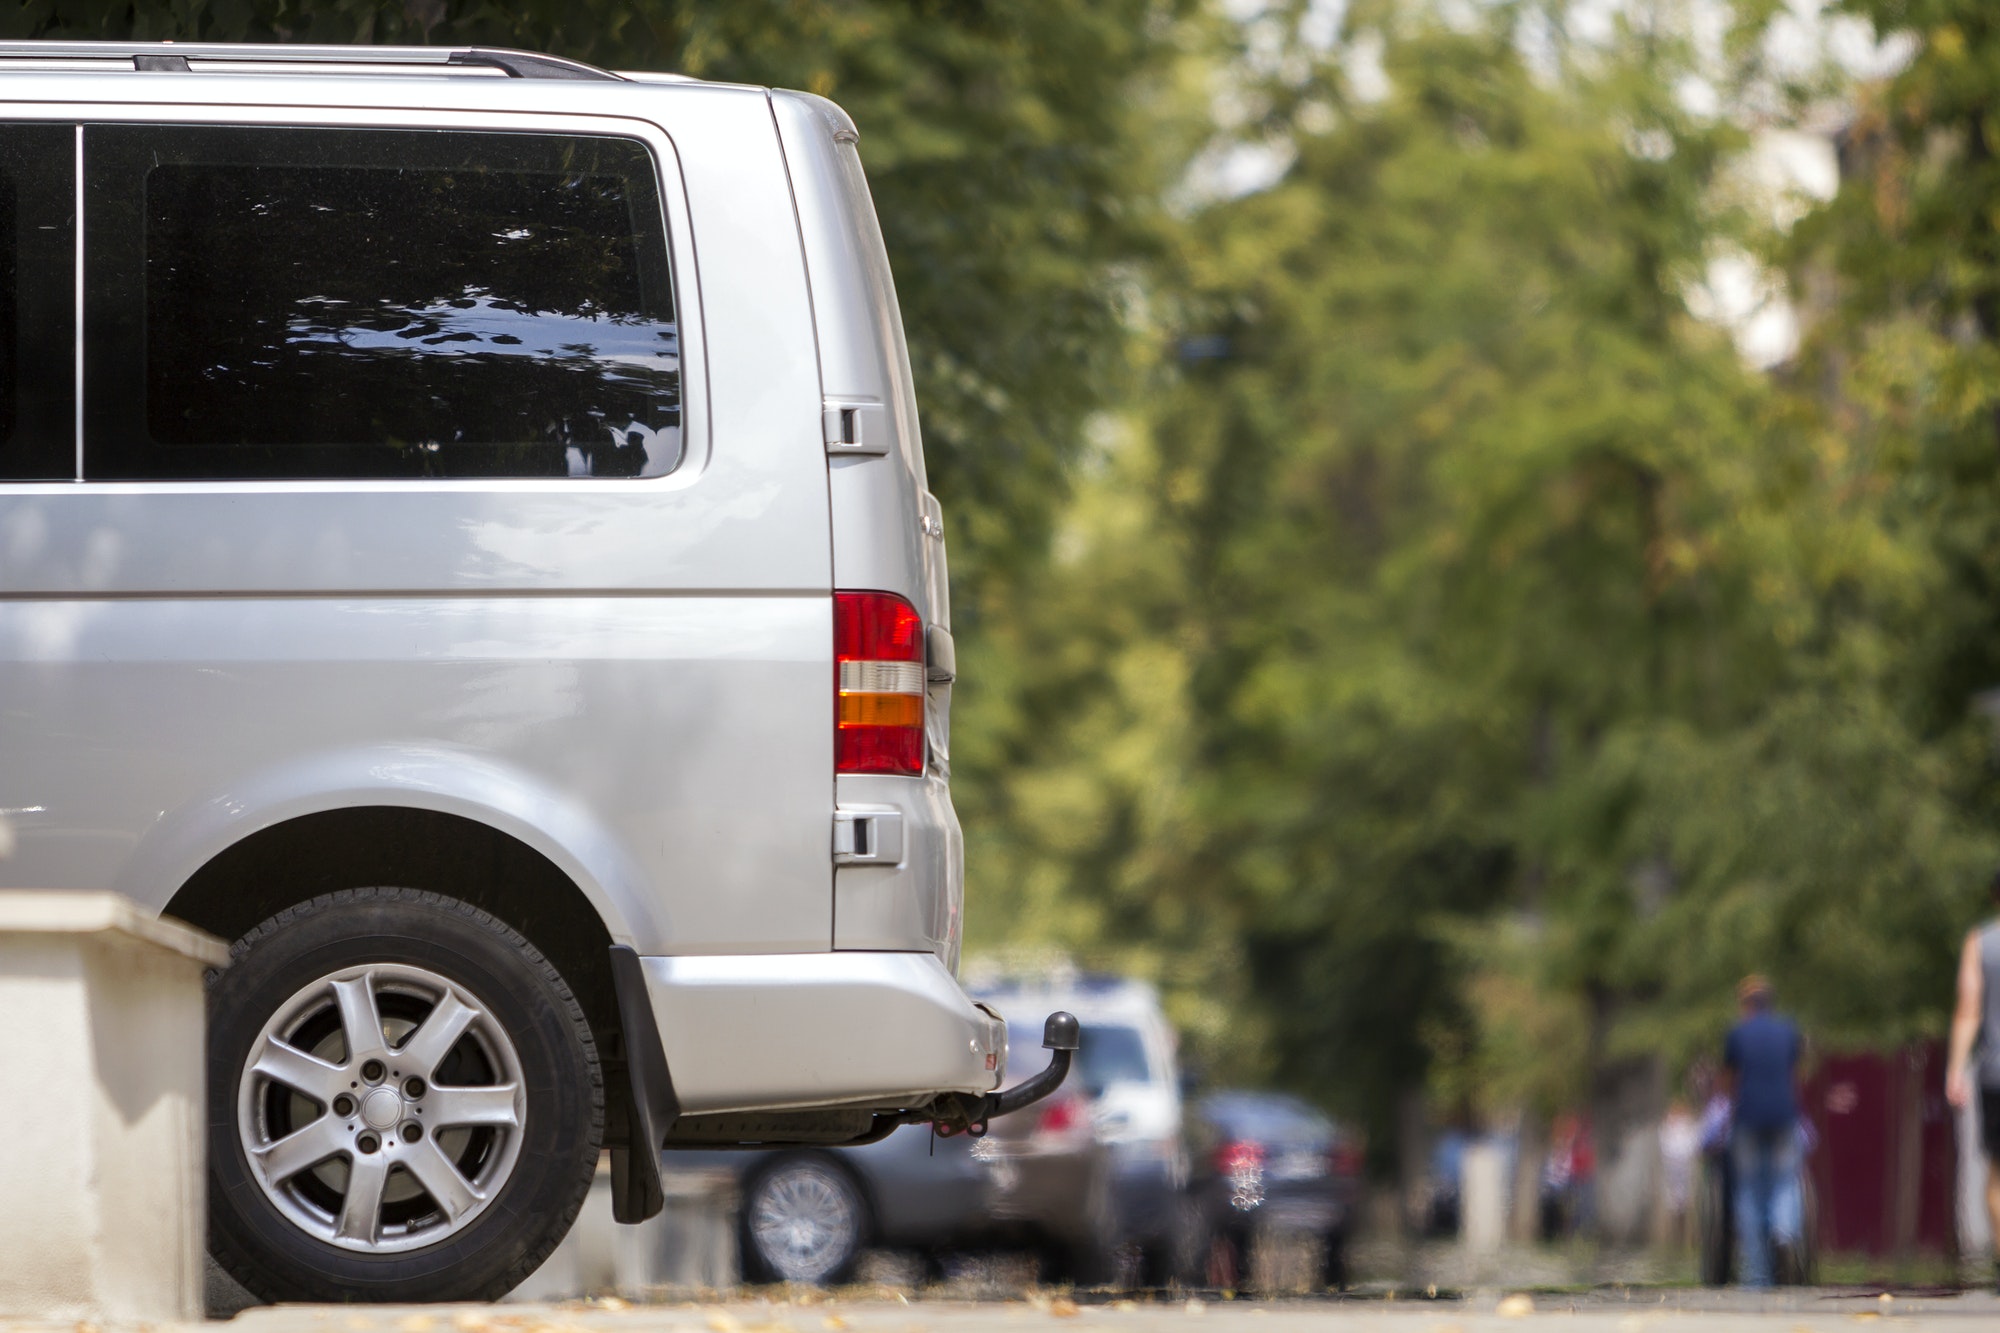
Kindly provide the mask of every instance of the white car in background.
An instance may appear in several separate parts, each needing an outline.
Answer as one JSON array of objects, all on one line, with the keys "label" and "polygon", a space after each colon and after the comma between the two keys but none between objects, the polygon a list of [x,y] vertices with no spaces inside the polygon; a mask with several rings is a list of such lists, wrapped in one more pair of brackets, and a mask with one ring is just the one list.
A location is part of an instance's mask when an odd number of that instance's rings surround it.
[{"label": "white car in background", "polygon": [[1082,1090],[1090,1099],[1094,1137],[1111,1155],[1112,1181],[1111,1238],[1135,1270],[1121,1276],[1151,1284],[1165,1283],[1169,1275],[1181,1196],[1188,1172],[1176,1035],[1151,984],[1134,979],[1064,970],[1037,977],[967,978],[969,992],[1016,1024],[1057,1006],[1075,1014],[1083,1027],[1076,1071]]}]

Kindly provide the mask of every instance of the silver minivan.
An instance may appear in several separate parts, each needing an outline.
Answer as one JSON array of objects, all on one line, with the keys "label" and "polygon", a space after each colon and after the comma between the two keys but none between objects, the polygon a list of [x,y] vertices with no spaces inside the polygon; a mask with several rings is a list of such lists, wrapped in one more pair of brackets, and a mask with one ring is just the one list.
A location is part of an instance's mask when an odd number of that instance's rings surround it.
[{"label": "silver minivan", "polygon": [[928,490],[897,300],[847,116],[805,94],[598,70],[545,56],[473,49],[3,43],[0,64],[0,806],[18,841],[0,886],[116,891],[234,941],[233,962],[210,982],[210,1249],[253,1292],[275,1299],[422,1300],[497,1296],[532,1271],[568,1228],[606,1146],[622,1221],[660,1208],[658,1148],[854,1143],[930,1118],[976,1129],[1005,1070],[1005,1026],[958,987],[962,846],[948,791],[948,705],[954,671],[940,509]]}]

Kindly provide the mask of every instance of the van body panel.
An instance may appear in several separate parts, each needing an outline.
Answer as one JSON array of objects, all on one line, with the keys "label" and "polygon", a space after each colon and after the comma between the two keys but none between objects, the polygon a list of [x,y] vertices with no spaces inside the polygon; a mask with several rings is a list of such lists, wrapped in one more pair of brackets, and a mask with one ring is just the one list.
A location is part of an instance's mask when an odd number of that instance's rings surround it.
[{"label": "van body panel", "polygon": [[[230,837],[345,800],[489,811],[497,827],[571,807],[589,809],[595,828],[525,840],[573,873],[616,935],[646,952],[823,950],[828,947],[831,627],[828,499],[809,302],[781,154],[762,93],[697,86],[626,90],[620,118],[511,114],[506,130],[613,134],[645,141],[659,164],[680,320],[687,448],[679,469],[658,479],[12,483],[0,489],[0,697],[7,700],[0,808],[14,808],[20,854],[0,866],[0,884],[117,886],[158,907]],[[290,110],[287,123],[495,128],[495,116]],[[158,108],[95,104],[31,109],[84,122],[171,119]],[[187,123],[255,124],[270,118],[252,106],[189,107]],[[341,758],[393,757],[340,781]],[[670,132],[683,115],[700,120],[683,151]],[[331,784],[316,799],[299,789],[306,772]],[[704,284],[731,299],[704,303]]]},{"label": "van body panel", "polygon": [[547,854],[597,902],[615,936],[645,953],[825,950],[828,795],[832,748],[825,697],[831,616],[827,598],[564,597],[0,600],[0,673],[4,673],[6,763],[0,766],[0,807],[12,807],[18,853],[0,865],[6,886],[91,889],[112,886],[157,909],[208,859],[247,834],[298,815],[347,806],[412,805],[480,818]]},{"label": "van body panel", "polygon": [[[822,380],[829,403],[879,404],[890,435],[886,453],[829,458],[835,586],[898,592],[918,608],[927,626],[948,630],[950,617],[941,510],[927,488],[912,372],[886,251],[858,154],[854,124],[836,105],[807,93],[773,92],[772,106],[792,178],[812,294]],[[962,836],[947,786],[950,680],[934,660],[927,689],[928,773],[923,779],[841,776],[837,796],[842,805],[890,804],[902,812],[906,854],[897,865],[844,865],[835,870],[834,947],[838,949],[922,949],[934,952],[948,969],[956,971],[963,895]]]},{"label": "van body panel", "polygon": [[687,1113],[850,1104],[897,1105],[933,1091],[987,1092],[997,1087],[1006,1070],[1005,1024],[970,1001],[938,959],[930,953],[848,952],[801,956],[650,958],[642,960],[681,1110]]}]

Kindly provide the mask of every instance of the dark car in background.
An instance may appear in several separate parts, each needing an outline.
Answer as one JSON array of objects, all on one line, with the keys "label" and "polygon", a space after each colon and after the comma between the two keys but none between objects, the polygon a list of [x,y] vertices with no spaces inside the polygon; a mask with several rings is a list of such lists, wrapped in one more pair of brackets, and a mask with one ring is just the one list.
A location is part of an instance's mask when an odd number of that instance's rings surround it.
[{"label": "dark car in background", "polygon": [[1345,1281],[1347,1240],[1359,1194],[1364,1149],[1359,1139],[1304,1102],[1288,1095],[1249,1091],[1219,1091],[1197,1100],[1187,1114],[1191,1159],[1188,1186],[1188,1279],[1204,1285],[1233,1288],[1245,1283],[1253,1243],[1262,1236],[1310,1236],[1321,1244],[1322,1281],[1336,1287]]},{"label": "dark car in background", "polygon": [[[729,1167],[741,1181],[739,1236],[745,1277],[752,1281],[837,1282],[849,1277],[865,1249],[886,1248],[932,1253],[974,1248],[1030,1249],[1041,1256],[1044,1277],[1087,1284],[1114,1279],[1119,1235],[1111,1149],[1095,1135],[1093,1081],[1087,1074],[1094,1032],[1086,1022],[1077,1067],[1057,1094],[1018,1113],[994,1119],[983,1136],[938,1137],[926,1126],[906,1126],[873,1145],[764,1152],[677,1152],[667,1159],[668,1169]],[[1046,1066],[1049,1054],[1039,1046],[1040,1030],[1016,1023],[1009,1027],[1009,1083],[1021,1082]]]}]

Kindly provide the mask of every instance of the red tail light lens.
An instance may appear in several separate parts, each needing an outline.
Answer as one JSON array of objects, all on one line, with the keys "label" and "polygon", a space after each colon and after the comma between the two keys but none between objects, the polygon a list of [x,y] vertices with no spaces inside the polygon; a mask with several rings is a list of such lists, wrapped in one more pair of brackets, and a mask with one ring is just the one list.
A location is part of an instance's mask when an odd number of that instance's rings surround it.
[{"label": "red tail light lens", "polygon": [[1037,1119],[1036,1134],[1060,1134],[1079,1128],[1084,1122],[1084,1115],[1080,1101],[1073,1097],[1063,1097],[1047,1103]]},{"label": "red tail light lens", "polygon": [[925,706],[924,636],[921,618],[909,602],[893,594],[877,592],[836,592],[835,597],[836,714],[836,772],[861,774],[922,775],[925,756],[924,710]]},{"label": "red tail light lens", "polygon": [[1221,1146],[1216,1152],[1216,1165],[1218,1172],[1226,1175],[1247,1174],[1261,1171],[1264,1161],[1264,1150],[1260,1144],[1248,1141],[1232,1141]]}]

